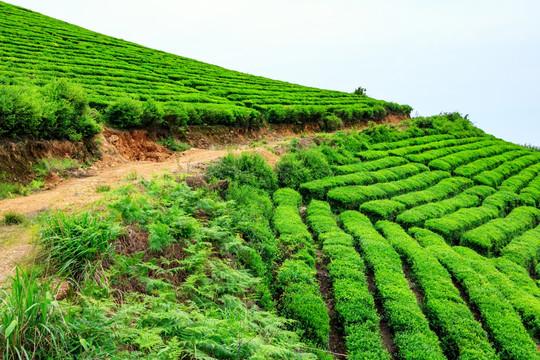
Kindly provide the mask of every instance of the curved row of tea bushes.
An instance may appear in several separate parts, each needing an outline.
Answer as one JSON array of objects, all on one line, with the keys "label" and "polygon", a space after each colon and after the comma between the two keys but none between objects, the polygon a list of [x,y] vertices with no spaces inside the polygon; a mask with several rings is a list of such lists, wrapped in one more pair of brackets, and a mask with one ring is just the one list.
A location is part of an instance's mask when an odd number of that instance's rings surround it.
[{"label": "curved row of tea bushes", "polygon": [[429,203],[415,207],[405,211],[396,217],[396,222],[407,228],[410,227],[420,227],[424,225],[425,221],[442,217],[455,212],[460,209],[480,206],[485,198],[495,193],[495,190],[490,187],[484,186],[476,186],[466,190],[462,193],[448,199],[433,203]]},{"label": "curved row of tea bushes", "polygon": [[384,182],[396,180],[430,170],[425,165],[419,164],[405,164],[403,165],[387,168],[372,172],[362,172],[344,175],[333,176],[315,180],[300,185],[299,192],[308,200],[312,198],[320,200],[324,200],[328,192],[332,189],[349,185],[367,185],[379,182]]},{"label": "curved row of tea bushes", "polygon": [[457,177],[445,178],[435,185],[423,190],[412,192],[394,197],[391,199],[404,204],[406,208],[410,208],[433,202],[437,202],[460,193],[473,185],[472,180],[466,178]]},{"label": "curved row of tea bushes", "polygon": [[392,247],[375,229],[367,217],[358,212],[352,211],[341,212],[340,218],[345,230],[354,237],[355,245],[361,249],[362,255],[374,275],[374,280],[378,293],[381,299],[385,318],[394,335],[394,343],[398,346],[398,359],[445,359],[437,337],[430,328],[428,322],[409,287],[408,281],[403,271],[400,257]]},{"label": "curved row of tea bushes", "polygon": [[440,149],[450,147],[454,147],[460,145],[468,144],[486,139],[482,137],[474,137],[470,138],[461,138],[463,139],[448,138],[445,140],[436,141],[418,145],[412,146],[403,147],[387,151],[389,154],[395,156],[402,156],[414,154],[417,154],[431,150]]},{"label": "curved row of tea bushes", "polygon": [[535,281],[531,278],[529,273],[526,269],[512,261],[504,257],[495,258],[489,260],[497,269],[511,280],[517,286],[522,290],[527,292],[535,297],[540,300],[540,288],[536,285]]},{"label": "curved row of tea bushes", "polygon": [[441,235],[452,244],[459,244],[462,236],[466,231],[473,229],[482,225],[489,221],[505,215],[515,208],[524,204],[522,198],[516,194],[505,192],[498,192],[487,197],[482,203],[481,207],[461,208],[455,212],[442,217],[428,220],[424,222],[424,227]]},{"label": "curved row of tea bushes", "polygon": [[371,221],[375,222],[381,220],[389,220],[393,221],[398,214],[402,213],[406,209],[406,205],[398,201],[390,199],[383,199],[381,200],[374,200],[363,203],[359,208],[361,212],[369,217]]},{"label": "curved row of tea bushes", "polygon": [[[535,165],[539,165],[540,156],[536,154],[530,154],[518,158],[510,162],[506,162],[492,170],[488,171],[484,171],[477,175],[473,178],[476,183],[494,187],[498,187],[502,185],[505,180],[511,176],[520,172],[524,169],[529,169]],[[511,191],[516,192],[517,190]]]},{"label": "curved row of tea bushes", "polygon": [[535,164],[521,171],[517,174],[510,177],[503,181],[501,185],[499,186],[499,190],[503,190],[517,193],[528,185],[540,172],[540,164]]},{"label": "curved row of tea bushes", "polygon": [[534,207],[525,206],[516,208],[510,212],[510,214],[504,218],[498,218],[490,221],[478,227],[468,231],[462,235],[460,244],[471,248],[485,256],[491,256],[499,254],[500,250],[509,243],[512,238],[520,235],[536,226],[540,220],[540,210]]},{"label": "curved row of tea bushes", "polygon": [[433,150],[428,151],[417,154],[411,154],[403,156],[409,161],[422,163],[427,165],[430,162],[436,159],[440,158],[456,153],[466,151],[474,150],[501,143],[501,140],[495,140],[488,138],[484,140],[474,142],[467,144],[455,146],[451,146]]},{"label": "curved row of tea bushes", "polygon": [[348,358],[353,359],[390,359],[390,355],[384,348],[379,330],[379,318],[375,308],[373,296],[369,291],[365,274],[366,270],[364,262],[354,248],[352,236],[342,231],[337,225],[328,203],[320,201],[312,200],[307,210],[307,222],[321,243],[324,256],[329,260],[327,267],[334,291],[335,308],[344,329]]},{"label": "curved row of tea bushes", "polygon": [[482,276],[471,270],[465,259],[450,247],[442,237],[428,230],[413,227],[410,232],[416,240],[438,259],[443,266],[455,277],[466,293],[472,306],[479,310],[484,327],[488,332],[497,353],[502,360],[525,360],[540,359],[540,355],[536,349],[536,345],[529,335],[523,324],[520,316],[496,286],[485,280]]},{"label": "curved row of tea bushes", "polygon": [[336,175],[342,175],[365,171],[375,171],[392,167],[403,165],[409,162],[401,157],[393,156],[389,156],[377,160],[365,162],[359,162],[352,164],[337,166],[332,169]]},{"label": "curved row of tea bushes", "polygon": [[365,186],[349,186],[332,189],[327,193],[327,198],[331,205],[337,209],[358,209],[360,205],[367,201],[389,198],[395,196],[413,191],[422,190],[445,178],[451,177],[448,172],[438,171],[432,171],[430,172],[425,172],[400,180],[388,182],[383,182]]},{"label": "curved row of tea bushes", "polygon": [[464,247],[458,246],[453,249],[465,259],[471,269],[478,273],[482,277],[488,281],[500,291],[520,315],[523,323],[525,327],[533,332],[534,336],[538,336],[540,332],[540,301],[532,295],[517,286],[506,276],[500,272],[488,260],[471,249]]},{"label": "curved row of tea bushes", "polygon": [[458,167],[453,171],[454,174],[459,176],[470,177],[476,176],[482,172],[491,170],[500,165],[513,160],[521,156],[528,155],[530,154],[530,150],[520,149],[506,152],[495,156],[482,158]]},{"label": "curved row of tea bushes", "polygon": [[387,151],[373,150],[364,150],[366,151],[359,152],[354,155],[363,161],[371,161],[381,159],[386,157],[390,155],[388,153]]},{"label": "curved row of tea bushes", "polygon": [[405,148],[417,145],[421,145],[440,141],[454,138],[454,135],[444,134],[439,135],[430,135],[406,139],[392,142],[386,142],[375,144],[370,147],[373,150],[391,150],[401,148]]},{"label": "curved row of tea bushes", "polygon": [[519,147],[517,145],[501,143],[503,144],[498,144],[473,150],[463,151],[449,155],[430,161],[428,165],[432,170],[453,171],[458,167],[478,159],[500,154],[509,151],[514,150]]},{"label": "curved row of tea bushes", "polygon": [[376,228],[380,231],[410,266],[412,275],[423,293],[425,311],[430,323],[441,339],[443,350],[448,357],[454,359],[497,359],[498,357],[490,344],[486,333],[480,323],[476,321],[472,313],[456,288],[449,273],[432,254],[421,246],[397,224],[385,221],[376,223]]},{"label": "curved row of tea bushes", "polygon": [[519,194],[530,204],[533,205],[540,206],[540,175],[537,175],[528,185],[528,186],[522,189]]},{"label": "curved row of tea bushes", "polygon": [[305,340],[326,350],[328,345],[330,325],[325,303],[322,298],[316,278],[315,260],[316,256],[312,236],[303,222],[298,211],[298,207],[301,203],[300,193],[288,188],[283,188],[275,192],[273,197],[275,204],[273,223],[278,236],[277,242],[285,258],[277,273],[276,280],[276,290],[281,294],[278,306],[282,315],[286,317],[297,321],[294,325],[296,330],[300,332]]},{"label": "curved row of tea bushes", "polygon": [[540,227],[535,227],[537,228],[528,231],[523,234],[522,235],[511,240],[509,244],[502,248],[501,252],[501,256],[510,260],[526,269],[532,271],[536,265],[540,262]]}]

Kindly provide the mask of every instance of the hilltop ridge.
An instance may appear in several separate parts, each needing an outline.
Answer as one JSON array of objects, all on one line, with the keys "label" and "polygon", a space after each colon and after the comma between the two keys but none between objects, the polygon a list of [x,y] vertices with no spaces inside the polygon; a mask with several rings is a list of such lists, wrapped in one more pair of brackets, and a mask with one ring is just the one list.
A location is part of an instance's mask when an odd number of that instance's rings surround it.
[{"label": "hilltop ridge", "polygon": [[199,124],[216,125],[256,126],[266,123],[296,123],[323,122],[326,116],[335,115],[344,123],[381,119],[388,114],[409,115],[411,107],[375,99],[359,94],[318,89],[246,74],[145,47],[126,41],[107,36],[15,6],[0,1],[0,83],[15,85],[35,85],[40,86],[61,78],[82,86],[88,95],[89,106],[103,113],[114,102],[127,97],[144,102],[152,100],[164,108],[164,118],[171,117],[181,118],[185,125]]}]

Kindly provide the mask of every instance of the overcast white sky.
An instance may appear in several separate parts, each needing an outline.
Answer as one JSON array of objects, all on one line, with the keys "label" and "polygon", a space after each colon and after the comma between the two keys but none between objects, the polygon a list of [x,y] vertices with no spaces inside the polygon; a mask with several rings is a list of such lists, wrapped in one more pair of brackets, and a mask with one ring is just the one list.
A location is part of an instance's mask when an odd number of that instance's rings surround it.
[{"label": "overcast white sky", "polygon": [[540,23],[540,0],[456,0],[452,1],[410,0],[365,1],[361,0],[190,0],[130,0],[9,0],[7,1],[92,30],[165,51],[248,73],[310,86],[351,92],[359,86],[366,88],[368,96],[410,105],[414,108],[413,114],[426,115],[455,111],[467,114],[472,121],[487,132],[510,141],[540,145]]}]

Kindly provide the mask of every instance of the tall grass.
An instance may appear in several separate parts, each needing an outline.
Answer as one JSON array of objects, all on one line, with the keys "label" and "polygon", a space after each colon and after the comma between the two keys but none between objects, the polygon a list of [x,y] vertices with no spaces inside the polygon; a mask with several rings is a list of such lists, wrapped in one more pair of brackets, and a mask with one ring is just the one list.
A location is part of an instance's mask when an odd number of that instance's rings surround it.
[{"label": "tall grass", "polygon": [[44,257],[54,270],[80,280],[93,261],[111,250],[111,240],[115,239],[121,232],[120,226],[111,220],[87,212],[75,217],[64,213],[56,213],[45,218],[41,233],[40,242],[44,251]]},{"label": "tall grass", "polygon": [[58,304],[54,299],[57,288],[52,288],[52,281],[39,281],[35,272],[30,272],[17,266],[15,275],[11,279],[11,288],[0,291],[0,356],[4,359],[62,359],[67,357],[66,349],[68,329]]}]

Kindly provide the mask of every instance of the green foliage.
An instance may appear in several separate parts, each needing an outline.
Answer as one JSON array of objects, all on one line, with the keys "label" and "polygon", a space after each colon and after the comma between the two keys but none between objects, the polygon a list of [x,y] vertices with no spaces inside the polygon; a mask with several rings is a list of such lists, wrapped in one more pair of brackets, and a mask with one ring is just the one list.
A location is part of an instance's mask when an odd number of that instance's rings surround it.
[{"label": "green foliage", "polygon": [[106,120],[111,126],[119,128],[136,128],[141,126],[144,111],[143,107],[139,101],[125,97],[127,98],[122,98],[111,104],[106,110],[104,115]]},{"label": "green foliage", "polygon": [[457,280],[466,292],[472,305],[480,310],[484,326],[490,333],[495,349],[501,359],[540,359],[535,345],[524,327],[518,314],[497,287],[475,271],[471,271],[471,267],[461,255],[456,252],[447,244],[443,238],[427,230],[415,228],[410,230],[417,240],[433,254]]},{"label": "green foliage", "polygon": [[104,220],[99,216],[87,212],[77,216],[69,216],[63,213],[56,213],[44,217],[39,241],[44,253],[43,255],[49,265],[57,271],[73,277],[78,280],[84,277],[94,261],[103,256],[109,255],[113,240],[120,235],[120,227],[111,221]]},{"label": "green foliage", "polygon": [[282,156],[276,164],[275,170],[280,187],[290,187],[296,189],[303,183],[332,175],[332,171],[330,166],[324,155],[320,152],[314,149],[307,149]]},{"label": "green foliage", "polygon": [[0,292],[0,353],[3,359],[12,360],[58,358],[67,358],[69,349],[67,343],[69,330],[65,324],[62,312],[58,303],[54,298],[57,290],[51,281],[41,281],[35,272],[30,272],[17,266],[15,274],[10,280],[9,288]]},{"label": "green foliage", "polygon": [[207,177],[211,179],[228,180],[243,185],[248,185],[270,191],[274,191],[277,187],[277,178],[271,167],[261,155],[257,153],[251,153],[243,152],[240,156],[230,153],[223,157],[216,163],[209,166],[207,170]]},{"label": "green foliage", "polygon": [[143,111],[141,119],[141,124],[143,127],[158,126],[162,125],[164,120],[165,112],[160,104],[152,100],[146,100],[142,105]]},{"label": "green foliage", "polygon": [[373,273],[377,293],[381,300],[387,322],[394,334],[394,341],[398,349],[398,357],[405,359],[418,359],[422,358],[439,359],[444,359],[438,338],[432,331],[413,294],[409,288],[408,282],[403,272],[400,257],[392,247],[375,229],[366,216],[354,211],[341,212],[340,218],[343,224],[344,229],[354,237],[355,245],[361,249],[363,256]]},{"label": "green foliage", "polygon": [[540,220],[540,210],[534,207],[525,207],[514,208],[507,217],[492,220],[485,224],[474,229],[468,231],[463,234],[461,240],[461,245],[470,247],[480,253],[486,256],[490,256],[499,254],[500,250],[510,242],[513,238],[517,237],[526,231],[531,229],[537,225]]},{"label": "green foliage", "polygon": [[[483,187],[473,187],[466,190],[462,193],[451,198],[436,202],[417,206],[405,211],[397,216],[396,221],[406,227],[416,227],[423,226],[425,221],[431,219],[439,218],[463,208],[469,208],[479,206],[485,197],[494,193],[494,189],[485,186]],[[482,188],[482,191],[487,191],[486,196],[480,196],[477,194],[477,188]]]},{"label": "green foliage", "polygon": [[330,203],[337,208],[344,209],[352,209],[357,208],[363,203],[367,201],[389,198],[412,191],[424,189],[445,178],[450,177],[449,173],[441,171],[434,171],[430,172],[425,172],[400,180],[364,186],[351,186],[336,188],[328,192],[327,196]]},{"label": "green foliage", "polygon": [[[190,59],[146,48],[135,44],[96,33],[8,4],[1,4],[0,9],[2,21],[0,25],[7,40],[2,43],[1,51],[5,59],[0,65],[3,83],[12,84],[43,83],[52,78],[72,80],[76,79],[89,95],[88,99],[91,106],[101,111],[125,98],[139,99],[145,109],[143,114],[133,106],[128,106],[114,116],[108,116],[111,124],[116,127],[161,126],[176,133],[184,131],[187,125],[225,125],[245,128],[258,127],[266,123],[313,124],[321,123],[333,130],[340,122],[351,123],[381,120],[387,113],[409,115],[411,107],[374,99],[364,95],[312,88],[250,75],[229,70]],[[163,105],[163,114],[158,108]],[[9,133],[10,138],[18,135]]]},{"label": "green foliage", "polygon": [[170,150],[174,152],[182,152],[187,150],[191,148],[191,147],[188,143],[179,142],[171,136],[167,137],[160,140],[157,143],[168,148]]},{"label": "green foliage", "polygon": [[88,99],[82,88],[63,80],[51,82],[40,88],[36,86],[21,87],[10,85],[0,85],[0,137],[24,138],[55,139],[69,139],[73,141],[79,141],[93,136],[101,131],[101,127],[97,120],[98,114],[88,106]]},{"label": "green foliage", "polygon": [[386,199],[381,200],[376,200],[370,201],[363,203],[360,207],[360,211],[364,214],[368,216],[371,220],[375,222],[379,220],[392,220],[400,213],[406,209],[406,206],[402,203],[397,201]]},{"label": "green foliage", "polygon": [[459,359],[494,359],[498,358],[490,344],[486,333],[479,322],[477,322],[465,302],[461,297],[459,291],[454,285],[448,272],[429,251],[423,248],[398,225],[387,221],[380,221],[376,226],[408,264],[411,270],[412,276],[424,295],[425,312],[430,322],[441,339],[441,344],[445,354],[453,356],[459,354]]},{"label": "green foliage", "polygon": [[530,230],[519,236],[512,239],[508,245],[501,250],[501,257],[508,259],[530,271],[534,270],[535,265],[540,262],[540,228],[537,228]]},{"label": "green foliage", "polygon": [[274,202],[278,205],[284,205],[293,207],[298,208],[302,203],[302,197],[294,189],[286,188],[281,188],[274,193],[273,198]]},{"label": "green foliage", "polygon": [[342,127],[343,127],[343,121],[337,115],[333,114],[329,114],[325,116],[324,116],[321,122],[321,127],[326,131],[334,131]]},{"label": "green foliage", "polygon": [[365,274],[366,270],[363,260],[354,249],[352,236],[345,233],[338,227],[328,204],[329,203],[313,200],[307,210],[307,221],[323,246],[322,251],[329,261],[327,267],[334,290],[335,308],[340,320],[344,325],[346,345],[350,358],[390,359],[389,353],[384,350],[379,332],[379,318],[375,309],[373,297],[369,290]]}]

